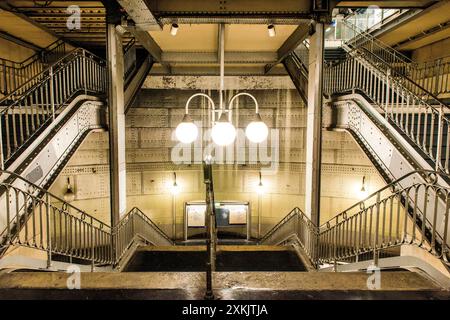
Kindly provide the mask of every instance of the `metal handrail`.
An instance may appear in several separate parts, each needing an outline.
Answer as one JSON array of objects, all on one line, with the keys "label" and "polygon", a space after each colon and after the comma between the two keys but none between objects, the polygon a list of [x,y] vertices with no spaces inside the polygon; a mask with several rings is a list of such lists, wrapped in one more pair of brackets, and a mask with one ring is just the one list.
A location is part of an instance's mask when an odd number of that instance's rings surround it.
[{"label": "metal handrail", "polygon": [[[263,244],[281,245],[294,241],[300,244],[313,265],[318,266],[325,263],[335,263],[339,261],[356,261],[364,259],[363,254],[371,253],[367,258],[377,260],[380,254],[384,250],[402,245],[415,245],[429,252],[449,265],[450,249],[450,227],[450,190],[439,183],[443,175],[432,171],[423,170],[411,172],[381,189],[337,215],[319,227],[315,226],[312,222],[299,208],[295,208],[262,237],[258,243]],[[417,182],[417,175],[422,175],[426,178],[426,182]]]},{"label": "metal handrail", "polygon": [[[448,264],[449,254],[449,240],[450,190],[439,183],[442,175],[436,172],[428,171],[414,171],[375,192],[365,199],[350,207],[322,225],[319,232],[319,263],[325,263],[341,261],[368,253],[374,253],[368,258],[376,260],[380,251],[405,244],[414,245],[426,250]],[[418,182],[416,178],[418,174],[423,175],[427,178],[425,182]]]},{"label": "metal handrail", "polygon": [[[329,95],[356,90],[360,90],[384,111],[384,116],[395,124],[417,146],[428,156],[435,166],[435,170],[450,173],[450,120],[446,114],[447,108],[443,105],[432,105],[410,90],[405,86],[401,79],[391,76],[389,72],[385,72],[377,66],[368,62],[363,54],[356,54],[339,63],[325,68],[325,80],[324,91]],[[448,141],[442,141],[446,137]]]},{"label": "metal handrail", "polygon": [[357,34],[352,38],[345,42],[350,55],[354,52],[360,53],[370,63],[375,64],[377,68],[381,68],[386,74],[389,73],[391,77],[399,78],[403,86],[416,95],[421,97],[421,99],[431,104],[444,107],[448,107],[446,104],[439,100],[435,94],[420,85],[412,79],[417,76],[416,64],[410,59],[405,56],[391,47],[390,47],[366,32],[361,31],[355,26],[344,21],[343,25],[352,29]]},{"label": "metal handrail", "polygon": [[313,265],[317,265],[318,228],[297,206],[281,220],[261,238],[257,243],[261,245],[263,244],[278,245],[288,243],[292,240],[298,242],[298,243],[307,255]]},{"label": "metal handrail", "polygon": [[1,171],[2,175],[14,176],[20,182],[12,184],[5,181],[0,182],[1,200],[0,206],[2,214],[2,232],[0,236],[0,245],[1,253],[5,253],[9,246],[18,245],[46,251],[48,255],[48,265],[50,267],[53,255],[60,255],[92,261],[92,264],[112,264],[112,259],[110,247],[111,230],[110,226],[68,203],[59,197],[34,184],[14,173],[6,171]]},{"label": "metal handrail", "polygon": [[[67,52],[66,43],[62,40],[57,40],[39,52],[21,62],[16,62],[6,59],[0,58],[0,92],[4,95],[9,95],[31,79],[40,74],[46,67],[48,63],[52,62],[52,57],[59,57],[65,55]],[[6,99],[0,99],[3,101]]]},{"label": "metal handrail", "polygon": [[[76,49],[45,70],[36,77],[30,80],[32,86],[28,87],[27,83],[6,98],[14,101],[0,112],[0,131],[1,135],[0,142],[0,163],[4,169],[6,162],[10,159],[38,132],[50,122],[55,120],[60,110],[76,95],[80,93],[86,94],[91,93],[98,95],[106,92],[107,85],[106,72],[106,62],[100,58],[83,49]],[[24,93],[20,90],[24,88]]]},{"label": "metal handrail", "polygon": [[170,245],[174,245],[174,243],[166,233],[162,231],[159,227],[138,208],[134,207],[124,216],[121,219],[117,226],[113,229],[112,237],[114,245],[115,259],[114,258],[116,266],[125,255],[135,240],[136,236],[143,240],[148,244],[165,246]]},{"label": "metal handrail", "polygon": [[386,62],[391,63],[404,63],[408,64],[413,62],[412,60],[400,52],[396,50],[357,26],[344,19],[342,21],[344,26],[350,28],[352,32],[352,36],[348,37],[345,41],[352,46],[361,47],[368,45],[372,52],[375,49],[381,49],[381,52],[379,52]]},{"label": "metal handrail", "polygon": [[[0,171],[1,175],[6,177],[0,184],[1,197],[0,208],[5,215],[0,222],[5,221],[4,229],[0,236],[0,256],[10,246],[18,245],[46,251],[48,256],[48,266],[50,266],[54,255],[59,255],[91,261],[93,267],[98,264],[117,265],[137,237],[152,245],[175,245],[171,238],[139,209],[135,207],[128,212],[114,228],[70,204],[61,198],[34,184],[12,172],[6,171]],[[6,182],[10,176],[14,177],[15,183]]]}]

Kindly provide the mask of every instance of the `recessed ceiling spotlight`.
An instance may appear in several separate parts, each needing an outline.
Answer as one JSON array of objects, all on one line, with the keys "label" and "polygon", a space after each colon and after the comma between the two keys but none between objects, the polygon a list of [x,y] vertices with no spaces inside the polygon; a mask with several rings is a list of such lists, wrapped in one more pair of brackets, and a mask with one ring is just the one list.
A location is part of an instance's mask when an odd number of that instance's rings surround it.
[{"label": "recessed ceiling spotlight", "polygon": [[268,33],[270,37],[275,37],[276,35],[275,26],[271,24],[272,25],[268,25]]},{"label": "recessed ceiling spotlight", "polygon": [[174,36],[177,34],[179,26],[177,25],[179,24],[173,23],[171,26],[170,33],[173,37]]}]

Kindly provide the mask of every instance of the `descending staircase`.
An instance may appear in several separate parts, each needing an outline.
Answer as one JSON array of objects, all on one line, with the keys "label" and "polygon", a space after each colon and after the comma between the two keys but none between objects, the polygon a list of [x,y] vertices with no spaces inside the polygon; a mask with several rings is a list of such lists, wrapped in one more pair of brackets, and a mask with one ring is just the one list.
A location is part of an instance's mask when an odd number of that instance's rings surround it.
[{"label": "descending staircase", "polygon": [[[216,265],[215,272],[226,272],[267,271],[277,272],[298,271],[296,272],[306,271],[306,269],[294,250],[286,247],[270,246],[225,245],[217,247]],[[197,272],[206,271],[206,262],[207,258],[205,246],[150,247],[142,247],[137,250],[133,257],[123,271],[128,272]]]}]

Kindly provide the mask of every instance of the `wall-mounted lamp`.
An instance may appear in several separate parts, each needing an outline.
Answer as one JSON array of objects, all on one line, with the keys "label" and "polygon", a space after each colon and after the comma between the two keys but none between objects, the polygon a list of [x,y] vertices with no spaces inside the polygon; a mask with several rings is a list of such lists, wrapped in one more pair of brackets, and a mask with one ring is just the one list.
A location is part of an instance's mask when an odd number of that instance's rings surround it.
[{"label": "wall-mounted lamp", "polygon": [[264,192],[264,186],[262,180],[262,175],[260,171],[259,174],[259,182],[257,186],[257,193],[259,194],[263,194]]},{"label": "wall-mounted lamp", "polygon": [[276,35],[275,26],[272,24],[271,24],[267,26],[269,37],[275,37]]},{"label": "wall-mounted lamp", "polygon": [[66,190],[63,197],[66,202],[70,202],[74,201],[75,197],[75,193],[73,192],[72,187],[70,183],[70,179],[68,176],[67,181],[67,185]]},{"label": "wall-mounted lamp", "polygon": [[364,199],[368,196],[368,192],[366,184],[366,178],[367,177],[363,176],[362,180],[361,189],[360,187],[358,194],[360,200]]},{"label": "wall-mounted lamp", "polygon": [[177,33],[179,28],[178,24],[174,23],[171,26],[170,33],[172,36],[176,36]]},{"label": "wall-mounted lamp", "polygon": [[171,186],[171,191],[172,195],[176,195],[179,194],[180,190],[179,185],[177,183],[177,176],[175,172],[173,172],[173,184]]}]

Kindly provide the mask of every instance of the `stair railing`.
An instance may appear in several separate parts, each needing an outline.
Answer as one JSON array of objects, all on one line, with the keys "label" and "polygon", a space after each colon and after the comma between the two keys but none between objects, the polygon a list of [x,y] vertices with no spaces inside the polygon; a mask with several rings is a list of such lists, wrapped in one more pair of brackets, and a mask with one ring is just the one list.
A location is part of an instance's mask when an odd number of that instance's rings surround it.
[{"label": "stair railing", "polygon": [[437,96],[450,93],[450,56],[446,56],[435,60],[418,63],[413,63],[411,69],[410,77],[412,81],[413,81],[435,96]]},{"label": "stair railing", "polygon": [[47,251],[48,266],[51,265],[53,255],[59,255],[91,261],[93,266],[97,264],[112,264],[113,260],[111,249],[111,230],[109,226],[68,203],[59,197],[15,174],[7,171],[1,171],[2,175],[12,175],[21,183],[13,185],[6,182],[0,182],[0,188],[2,196],[0,205],[2,233],[0,235],[0,253],[4,253],[11,246],[22,246]]},{"label": "stair railing", "polygon": [[382,70],[393,78],[395,78],[409,91],[418,96],[429,104],[434,106],[448,108],[446,104],[439,100],[435,94],[418,84],[413,78],[418,76],[418,65],[404,55],[375,38],[366,32],[362,31],[355,26],[344,21],[343,26],[350,29],[354,36],[349,40],[345,42],[344,47],[348,50],[350,55],[354,56],[355,52],[359,54],[370,63]]},{"label": "stair railing", "polygon": [[374,37],[370,34],[356,26],[347,20],[343,19],[342,24],[343,28],[342,33],[344,36],[345,44],[352,49],[364,49],[372,53],[394,68],[400,73],[404,75],[408,75],[412,60],[403,54],[379,40]]},{"label": "stair railing", "polygon": [[0,231],[0,258],[12,246],[21,246],[46,251],[49,268],[55,255],[91,261],[92,267],[96,265],[117,265],[127,251],[137,239],[149,245],[167,246],[175,244],[159,227],[138,208],[134,208],[121,219],[118,225],[114,228],[70,204],[63,199],[32,183],[13,172],[5,171],[0,171],[3,176],[14,176],[16,184],[12,185],[6,181],[0,182],[0,194],[2,194],[0,205]]},{"label": "stair railing", "polygon": [[116,265],[123,257],[135,240],[136,236],[142,241],[148,244],[160,246],[167,246],[174,245],[174,243],[169,236],[165,233],[149,218],[138,208],[134,207],[123,217],[115,228],[113,234],[113,241],[115,248],[115,259]]},{"label": "stair railing", "polygon": [[297,207],[289,213],[260,239],[258,243],[262,245],[268,244],[271,245],[279,245],[293,241],[296,241],[301,247],[309,258],[311,263],[315,266],[317,265],[317,261],[318,229],[310,219]]},{"label": "stair railing", "polygon": [[325,78],[324,91],[329,95],[360,90],[366,95],[384,111],[384,116],[391,121],[417,146],[425,153],[434,164],[436,171],[441,171],[450,174],[450,121],[447,114],[448,108],[444,105],[431,105],[421,97],[406,88],[403,81],[392,76],[373,64],[368,63],[363,54],[349,56],[346,60],[334,65],[325,68]]},{"label": "stair railing", "polygon": [[0,157],[2,168],[26,143],[46,126],[55,119],[64,106],[75,96],[80,93],[97,95],[105,93],[107,88],[106,71],[106,62],[100,58],[83,49],[76,49],[42,72],[37,77],[39,81],[36,84],[33,78],[5,98],[14,101],[0,112]]},{"label": "stair railing", "polygon": [[[367,259],[377,261],[381,253],[386,250],[403,245],[414,245],[431,253],[445,263],[449,265],[450,251],[450,218],[450,190],[443,185],[441,178],[450,176],[430,171],[412,171],[399,179],[389,184],[365,198],[318,227],[314,225],[311,221],[299,208],[295,208],[260,239],[259,244],[281,245],[296,242],[301,246],[313,265],[317,267],[324,264],[335,264],[339,262],[355,262]],[[425,180],[419,179],[418,175],[423,176]]]},{"label": "stair railing", "polygon": [[[7,96],[21,87],[23,92],[24,92],[39,81],[37,78],[30,82],[29,80],[36,77],[47,68],[48,64],[52,63],[58,60],[66,54],[68,50],[68,46],[63,40],[57,40],[41,51],[21,62],[16,62],[9,60],[0,58],[0,93]],[[22,86],[28,84],[24,87]]]},{"label": "stair railing", "polygon": [[[369,253],[368,259],[377,261],[379,253],[384,250],[406,244],[415,245],[426,250],[448,264],[449,260],[449,240],[450,190],[440,183],[443,176],[435,172],[425,171],[415,171],[408,174],[375,192],[368,197],[335,216],[320,227],[319,236],[319,244],[318,263],[333,263],[337,261],[356,262],[365,254]],[[416,179],[418,174],[424,175],[426,181]]]},{"label": "stair railing", "polygon": [[127,44],[124,48],[124,82],[126,83],[128,82],[135,71],[137,67],[136,52],[136,42],[134,38],[132,38]]}]

